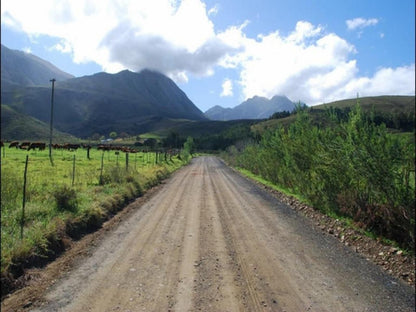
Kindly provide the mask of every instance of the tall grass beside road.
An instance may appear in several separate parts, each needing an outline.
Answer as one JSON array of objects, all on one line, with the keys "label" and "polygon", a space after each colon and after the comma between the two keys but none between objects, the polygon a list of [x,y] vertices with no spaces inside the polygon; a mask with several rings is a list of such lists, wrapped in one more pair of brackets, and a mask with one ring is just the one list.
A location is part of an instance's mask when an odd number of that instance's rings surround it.
[{"label": "tall grass beside road", "polygon": [[[77,239],[86,233],[99,228],[104,221],[146,190],[158,183],[172,172],[187,163],[176,156],[156,163],[154,153],[140,153],[130,154],[127,167],[124,153],[117,154],[113,151],[102,152],[94,149],[90,150],[90,159],[87,159],[86,151],[81,149],[74,151],[56,150],[53,154],[53,167],[49,160],[48,151],[28,151],[6,148],[5,158],[2,153],[1,166],[1,261],[2,285],[7,287],[7,282],[22,274],[26,266],[44,263],[48,259],[53,258],[65,248],[62,239],[66,237]],[[29,155],[26,186],[26,201],[23,225],[23,240],[20,236],[22,221],[23,177],[26,155]]]}]

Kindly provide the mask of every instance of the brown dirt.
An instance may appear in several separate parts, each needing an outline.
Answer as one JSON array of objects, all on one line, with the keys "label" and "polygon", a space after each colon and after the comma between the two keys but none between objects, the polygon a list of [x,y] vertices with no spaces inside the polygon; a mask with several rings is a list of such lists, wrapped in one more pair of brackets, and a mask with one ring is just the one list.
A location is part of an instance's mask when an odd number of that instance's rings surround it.
[{"label": "brown dirt", "polygon": [[178,171],[163,185],[127,207],[123,212],[105,224],[101,230],[77,242],[61,257],[42,270],[28,271],[28,286],[7,297],[2,303],[2,311],[142,311],[146,310],[155,311],[414,311],[414,289],[384,272],[378,267],[355,252],[326,231],[317,230],[314,224],[263,189],[235,173],[215,157],[202,157],[193,160],[190,165]]}]

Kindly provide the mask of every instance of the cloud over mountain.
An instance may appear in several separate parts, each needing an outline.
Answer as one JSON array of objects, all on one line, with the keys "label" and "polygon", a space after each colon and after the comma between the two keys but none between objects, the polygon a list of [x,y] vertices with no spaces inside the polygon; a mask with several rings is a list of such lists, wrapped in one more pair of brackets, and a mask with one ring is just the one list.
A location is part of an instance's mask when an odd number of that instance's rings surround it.
[{"label": "cloud over mountain", "polygon": [[[295,101],[299,99],[309,104],[321,103],[343,98],[354,97],[357,92],[363,95],[377,95],[389,93],[406,95],[415,93],[415,64],[404,64],[396,68],[381,67],[371,74],[362,74],[356,60],[357,48],[338,34],[328,31],[325,26],[313,24],[307,21],[298,21],[291,32],[282,33],[277,29],[254,36],[247,35],[246,29],[251,23],[247,20],[237,25],[228,25],[219,29],[214,25],[215,17],[221,13],[221,6],[208,7],[203,0],[163,0],[143,1],[129,0],[119,1],[111,0],[47,1],[39,2],[33,1],[15,0],[2,3],[2,23],[28,34],[34,41],[39,36],[47,35],[56,41],[51,48],[71,55],[75,63],[96,62],[105,71],[112,73],[125,69],[136,71],[146,68],[158,70],[178,82],[187,82],[191,76],[202,77],[214,75],[217,69],[233,70],[232,79],[222,88],[223,92],[218,96],[230,94],[231,87],[234,95],[239,94],[242,101],[256,95],[270,98],[276,94],[284,94]],[[377,18],[356,18],[346,21],[347,27],[354,30],[379,24]],[[224,81],[222,77],[218,82],[219,88]]]}]

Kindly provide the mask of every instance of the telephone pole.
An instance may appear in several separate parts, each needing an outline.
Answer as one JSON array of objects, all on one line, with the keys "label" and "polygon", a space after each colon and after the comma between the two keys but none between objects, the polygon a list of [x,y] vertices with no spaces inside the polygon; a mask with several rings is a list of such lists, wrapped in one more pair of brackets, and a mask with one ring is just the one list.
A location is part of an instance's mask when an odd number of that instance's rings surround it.
[{"label": "telephone pole", "polygon": [[51,164],[53,165],[52,154],[52,140],[53,122],[53,110],[54,92],[54,84],[56,80],[55,78],[54,78],[50,80],[52,83],[52,88],[51,101],[51,105],[50,124],[50,132],[49,151],[49,156]]}]

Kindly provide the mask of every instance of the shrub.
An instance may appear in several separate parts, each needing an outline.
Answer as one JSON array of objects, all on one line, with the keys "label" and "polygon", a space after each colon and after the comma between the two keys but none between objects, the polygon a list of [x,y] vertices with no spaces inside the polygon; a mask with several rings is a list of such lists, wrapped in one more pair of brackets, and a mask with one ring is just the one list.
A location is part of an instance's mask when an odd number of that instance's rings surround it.
[{"label": "shrub", "polygon": [[56,188],[52,193],[54,197],[56,202],[56,206],[59,211],[69,211],[73,212],[77,210],[78,206],[78,202],[77,195],[75,189],[72,188],[66,185],[62,185],[62,186]]}]

